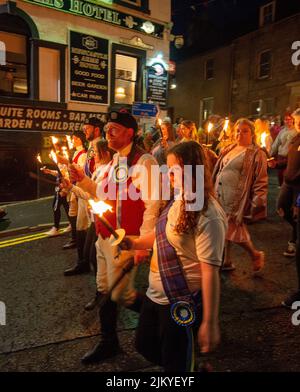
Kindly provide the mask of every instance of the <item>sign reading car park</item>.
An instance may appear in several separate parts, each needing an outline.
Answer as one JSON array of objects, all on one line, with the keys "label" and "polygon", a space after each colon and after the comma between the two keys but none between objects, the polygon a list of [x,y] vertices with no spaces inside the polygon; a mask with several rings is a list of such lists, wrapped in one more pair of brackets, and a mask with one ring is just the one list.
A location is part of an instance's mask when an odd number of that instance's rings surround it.
[{"label": "sign reading car park", "polygon": [[157,111],[157,106],[154,104],[138,102],[135,102],[133,105],[132,109],[132,113],[134,116],[145,117],[156,117],[158,110]]},{"label": "sign reading car park", "polygon": [[108,40],[79,33],[79,32],[70,31],[70,88],[70,100],[83,102],[103,104],[108,104],[108,49],[109,45]]}]

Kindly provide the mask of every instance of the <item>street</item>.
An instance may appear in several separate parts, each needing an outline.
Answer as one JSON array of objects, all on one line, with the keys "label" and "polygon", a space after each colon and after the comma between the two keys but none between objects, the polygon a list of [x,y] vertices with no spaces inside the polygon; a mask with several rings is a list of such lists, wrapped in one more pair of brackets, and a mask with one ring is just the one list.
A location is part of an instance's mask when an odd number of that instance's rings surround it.
[{"label": "street", "polygon": [[[6,326],[0,326],[0,371],[73,371],[115,372],[124,371],[154,371],[159,370],[136,353],[134,346],[134,336],[137,323],[137,315],[129,310],[121,309],[118,327],[123,353],[108,361],[95,365],[83,366],[79,358],[99,340],[99,329],[96,309],[88,313],[82,308],[94,296],[95,286],[93,274],[70,277],[63,277],[63,270],[76,261],[76,250],[62,250],[62,245],[67,241],[68,233],[51,239],[37,234],[24,233],[0,238],[0,274],[1,278],[0,299],[6,306]],[[231,273],[222,273],[221,324],[222,343],[216,353],[199,359],[200,363],[209,362],[213,371],[224,372],[273,372],[300,371],[300,326],[293,326],[291,319],[293,312],[280,306],[281,301],[296,287],[294,259],[287,259],[282,254],[289,239],[290,228],[275,213],[275,201],[278,190],[276,177],[273,172],[270,177],[269,198],[269,215],[267,220],[250,226],[252,238],[258,249],[265,250],[267,263],[262,277],[253,278],[251,274],[251,264],[242,250],[234,246],[234,262],[238,269]],[[42,208],[43,220],[39,222],[32,218],[26,219],[26,208],[23,209],[22,224],[17,226],[18,213],[13,214],[14,207],[8,207],[9,217],[15,216],[14,227],[31,226],[41,223],[46,223],[44,217],[51,219],[50,201],[47,203],[32,202],[37,211]],[[142,266],[137,277],[137,286],[143,291],[147,286],[147,266]],[[10,228],[8,223],[2,230]]]}]

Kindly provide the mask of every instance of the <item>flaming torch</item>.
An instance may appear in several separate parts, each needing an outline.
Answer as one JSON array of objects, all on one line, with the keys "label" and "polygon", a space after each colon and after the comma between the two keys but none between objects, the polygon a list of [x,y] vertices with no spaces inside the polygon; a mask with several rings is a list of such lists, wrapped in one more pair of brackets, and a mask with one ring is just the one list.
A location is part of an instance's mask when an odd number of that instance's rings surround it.
[{"label": "flaming torch", "polygon": [[111,244],[112,246],[116,246],[120,244],[125,236],[125,230],[123,229],[114,230],[114,229],[108,221],[103,215],[106,211],[112,211],[112,207],[104,202],[102,201],[95,202],[95,201],[91,199],[88,201],[92,209],[92,212],[98,216],[100,220],[107,229],[112,235],[111,240],[110,238]]},{"label": "flaming torch", "polygon": [[260,143],[262,148],[266,148],[266,143],[267,133],[265,132],[263,132],[260,137]]},{"label": "flaming torch", "polygon": [[50,154],[49,155],[50,158],[54,163],[56,167],[56,171],[57,170],[60,177],[63,177],[62,174],[61,170],[59,168],[56,154],[54,150],[51,150]]},{"label": "flaming torch", "polygon": [[207,131],[207,144],[208,146],[210,139],[209,141],[210,137],[210,133],[213,127],[213,125],[210,121],[208,124]]},{"label": "flaming torch", "polygon": [[74,145],[72,141],[72,137],[70,135],[66,135],[67,145],[68,143],[68,149],[71,150],[74,148]]},{"label": "flaming torch", "polygon": [[42,163],[41,156],[39,152],[37,156],[37,160],[41,165]]}]

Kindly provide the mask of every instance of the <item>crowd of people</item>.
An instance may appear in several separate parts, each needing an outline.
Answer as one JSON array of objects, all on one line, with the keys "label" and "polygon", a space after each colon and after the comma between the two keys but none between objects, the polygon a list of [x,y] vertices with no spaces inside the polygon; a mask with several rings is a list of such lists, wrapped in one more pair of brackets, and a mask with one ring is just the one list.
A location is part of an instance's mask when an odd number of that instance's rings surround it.
[{"label": "crowd of people", "polygon": [[[68,213],[72,235],[64,249],[77,248],[78,258],[74,266],[64,272],[66,277],[94,271],[96,284],[95,297],[84,307],[88,311],[98,307],[102,340],[84,356],[81,361],[86,364],[102,361],[115,355],[120,351],[117,329],[118,308],[119,304],[139,313],[139,322],[136,333],[136,348],[145,358],[169,371],[187,371],[192,369],[192,334],[197,338],[201,352],[213,351],[220,341],[219,325],[220,271],[226,273],[235,269],[229,252],[234,243],[245,249],[252,263],[253,277],[262,274],[266,262],[264,252],[255,247],[247,227],[248,223],[267,218],[268,169],[277,169],[279,183],[278,214],[291,225],[291,238],[283,255],[296,258],[296,267],[299,284],[299,290],[282,301],[289,308],[294,301],[300,300],[299,209],[300,203],[300,108],[293,113],[286,113],[282,128],[263,118],[253,121],[242,117],[232,125],[228,119],[212,118],[211,134],[207,132],[207,123],[200,132],[193,121],[180,119],[174,127],[168,117],[153,129],[142,134],[135,118],[125,110],[110,111],[106,124],[93,117],[83,127],[83,132],[74,132],[73,139],[75,150],[71,163],[58,152],[59,171],[46,173],[57,176],[57,184],[53,205],[55,225],[48,235],[56,235],[59,227],[60,207],[64,207]],[[152,167],[166,165],[171,190],[169,200],[153,196],[152,182],[154,174]],[[148,289],[145,294],[136,291],[134,281],[138,266],[142,262],[150,262]],[[203,204],[197,210],[191,208],[190,194],[197,191],[197,167],[205,168],[202,180]],[[89,206],[89,200],[104,200],[111,208],[103,214],[104,220]],[[184,168],[191,167],[188,189]],[[127,235],[118,242],[116,238],[123,228]],[[115,189],[116,197],[107,197],[111,189]],[[167,178],[159,173],[161,183]]]}]

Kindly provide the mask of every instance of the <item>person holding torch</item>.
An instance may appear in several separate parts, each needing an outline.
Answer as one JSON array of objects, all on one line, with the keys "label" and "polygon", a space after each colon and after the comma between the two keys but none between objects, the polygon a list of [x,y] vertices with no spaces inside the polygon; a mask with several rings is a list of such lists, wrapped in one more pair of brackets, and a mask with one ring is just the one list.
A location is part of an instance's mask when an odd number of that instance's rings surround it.
[{"label": "person holding torch", "polygon": [[[71,181],[77,181],[77,185],[94,197],[100,200],[107,200],[107,190],[110,188],[115,190],[114,194],[109,195],[109,200],[105,201],[111,205],[111,211],[107,211],[104,216],[113,230],[123,228],[129,236],[145,235],[152,231],[155,225],[159,211],[160,204],[159,200],[151,200],[149,193],[144,191],[146,184],[148,191],[151,190],[151,166],[157,164],[156,160],[149,154],[136,145],[135,138],[138,128],[135,118],[125,110],[110,112],[105,129],[108,146],[117,152],[108,166],[102,184],[97,184],[87,177],[83,171],[75,165],[71,166],[70,171]],[[139,296],[133,286],[136,268],[133,268],[112,292],[110,298],[99,308],[99,316],[101,328],[101,340],[93,349],[85,354],[81,361],[86,364],[102,361],[117,354],[120,349],[116,330],[117,322],[117,303],[121,303],[130,309],[138,311],[141,305]],[[98,264],[97,283],[98,290],[103,294],[109,293],[111,285],[119,275],[128,259],[134,257],[135,263],[138,263],[149,256],[149,252],[145,250],[120,252],[120,248],[111,245],[109,238],[111,233],[100,219],[96,219],[95,223],[98,236],[96,244]],[[138,198],[130,198],[129,189],[133,189]]]}]

